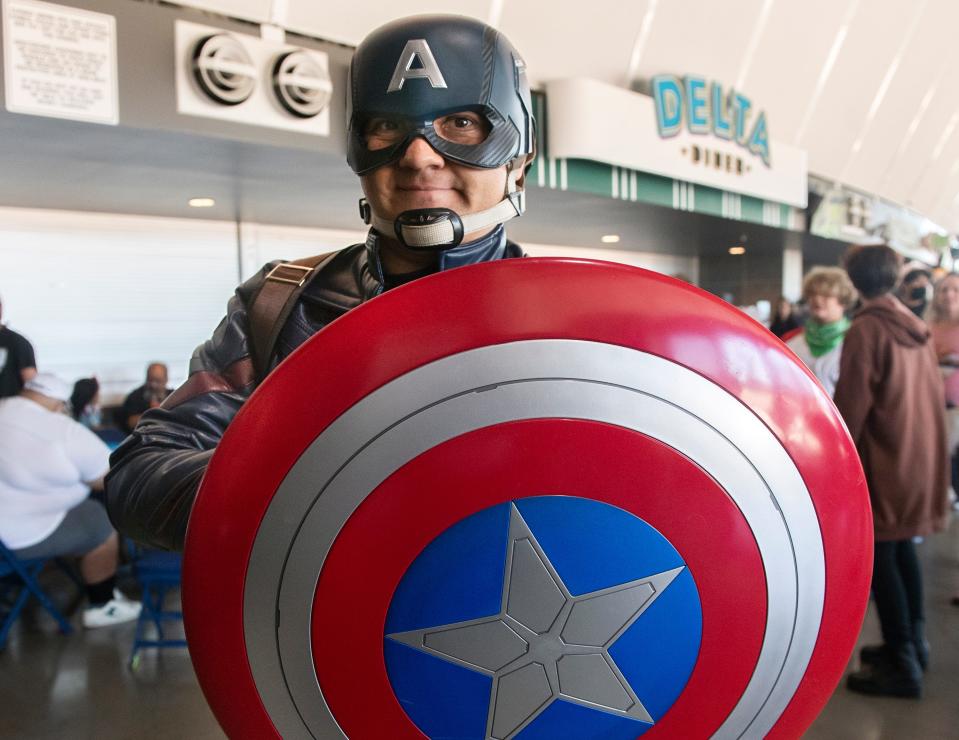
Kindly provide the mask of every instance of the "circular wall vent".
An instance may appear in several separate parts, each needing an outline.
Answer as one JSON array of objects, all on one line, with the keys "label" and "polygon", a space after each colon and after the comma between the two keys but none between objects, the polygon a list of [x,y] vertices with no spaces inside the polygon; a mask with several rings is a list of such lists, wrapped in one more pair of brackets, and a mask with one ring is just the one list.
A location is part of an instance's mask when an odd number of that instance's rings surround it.
[{"label": "circular wall vent", "polygon": [[202,91],[215,102],[224,105],[238,105],[249,98],[255,87],[256,72],[249,54],[239,41],[227,34],[216,34],[204,38],[195,45],[193,56],[193,70],[194,76]]},{"label": "circular wall vent", "polygon": [[320,113],[328,104],[332,91],[332,84],[326,66],[306,51],[298,50],[280,55],[274,65],[272,72],[273,89],[279,102],[289,113],[301,118],[311,118]]}]

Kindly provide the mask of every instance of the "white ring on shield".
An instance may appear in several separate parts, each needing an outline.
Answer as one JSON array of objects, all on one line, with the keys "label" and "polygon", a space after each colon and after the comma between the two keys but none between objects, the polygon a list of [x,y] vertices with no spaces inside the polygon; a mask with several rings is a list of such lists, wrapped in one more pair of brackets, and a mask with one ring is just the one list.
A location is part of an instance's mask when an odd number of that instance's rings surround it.
[{"label": "white ring on shield", "polygon": [[310,445],[280,485],[261,523],[251,554],[244,596],[244,623],[248,656],[258,692],[276,727],[284,737],[344,737],[325,701],[315,675],[310,646],[312,598],[323,563],[337,532],[364,498],[394,471],[424,451],[451,438],[482,427],[529,418],[578,418],[604,422],[635,430],[671,446],[709,473],[736,503],[756,537],[766,572],[768,606],[766,631],[760,656],[748,687],[714,737],[761,737],[777,722],[803,676],[818,635],[825,590],[824,552],[816,513],[799,472],[779,441],[748,407],[724,389],[687,368],[654,355],[614,345],[577,340],[531,340],[474,349],[419,367],[377,389],[338,418]]}]

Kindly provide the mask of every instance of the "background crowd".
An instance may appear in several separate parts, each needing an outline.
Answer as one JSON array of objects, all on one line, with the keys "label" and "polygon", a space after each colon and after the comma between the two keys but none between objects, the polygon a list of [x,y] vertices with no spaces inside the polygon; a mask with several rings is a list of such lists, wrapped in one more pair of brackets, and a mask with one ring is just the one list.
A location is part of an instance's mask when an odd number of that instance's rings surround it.
[{"label": "background crowd", "polygon": [[804,278],[801,308],[781,298],[770,327],[807,365],[834,400],[860,453],[873,509],[875,542],[872,591],[882,631],[883,644],[863,647],[860,654],[862,669],[848,676],[848,688],[864,693],[918,698],[922,692],[922,677],[930,658],[930,647],[925,638],[925,615],[922,573],[916,547],[925,537],[946,528],[950,497],[956,498],[959,429],[959,273],[943,273],[934,281],[933,271],[923,266],[904,266],[898,253],[885,245],[851,248],[841,268],[815,268]]}]

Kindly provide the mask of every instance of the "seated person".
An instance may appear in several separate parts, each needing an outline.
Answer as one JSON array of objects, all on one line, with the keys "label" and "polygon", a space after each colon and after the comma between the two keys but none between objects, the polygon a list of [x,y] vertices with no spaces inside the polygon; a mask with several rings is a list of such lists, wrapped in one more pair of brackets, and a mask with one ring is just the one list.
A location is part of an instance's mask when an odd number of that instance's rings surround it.
[{"label": "seated person", "polygon": [[117,533],[113,528],[102,505],[89,497],[90,489],[103,489],[103,478],[109,466],[109,450],[97,436],[63,412],[72,390],[64,381],[49,373],[40,373],[26,383],[20,395],[0,400],[0,539],[21,559],[75,555],[80,557],[80,569],[89,603],[82,615],[83,625],[88,628],[112,625],[136,619],[142,609],[140,603],[127,600],[115,588],[119,546]]},{"label": "seated person", "polygon": [[149,409],[157,408],[172,391],[167,385],[168,377],[168,370],[166,365],[162,363],[151,363],[147,369],[146,382],[128,394],[117,414],[117,424],[126,434],[130,434],[136,426],[141,415]]},{"label": "seated person", "polygon": [[102,420],[99,399],[99,383],[95,377],[83,378],[76,381],[69,401],[71,414],[74,419],[93,431],[99,428]]}]

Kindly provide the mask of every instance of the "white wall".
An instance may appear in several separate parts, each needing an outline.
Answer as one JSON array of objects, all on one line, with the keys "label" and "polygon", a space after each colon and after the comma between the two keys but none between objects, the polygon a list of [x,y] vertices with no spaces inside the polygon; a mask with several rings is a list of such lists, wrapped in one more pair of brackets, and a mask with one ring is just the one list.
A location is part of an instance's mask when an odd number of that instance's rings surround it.
[{"label": "white wall", "polygon": [[168,363],[173,384],[183,381],[193,347],[212,332],[238,279],[234,225],[228,223],[30,209],[0,208],[0,294],[3,300],[4,321],[33,342],[39,369],[57,373],[69,381],[95,374],[101,382],[105,401],[142,383],[146,365],[153,360]]},{"label": "white wall", "polygon": [[[0,207],[0,296],[3,302],[3,321],[32,341],[40,370],[54,372],[70,382],[93,374],[100,380],[105,403],[114,402],[143,381],[146,365],[154,360],[168,364],[173,387],[186,378],[189,359],[196,345],[208,338],[221,318],[237,283],[255,273],[264,263],[274,259],[294,259],[364,241],[365,231],[308,229],[248,223],[239,226],[228,222]],[[621,262],[669,274],[681,272],[698,279],[697,259],[610,249],[592,249],[536,244],[523,244],[532,256],[565,256]]]},{"label": "white wall", "polygon": [[549,256],[577,258],[616,262],[642,268],[669,275],[683,274],[691,279],[693,283],[698,283],[699,273],[699,262],[697,257],[685,257],[666,254],[637,252],[623,249],[591,248],[523,243],[522,246],[531,257]]},{"label": "white wall", "polygon": [[788,299],[793,302],[797,301],[801,298],[803,277],[803,257],[801,248],[796,247],[783,249],[783,295]]},{"label": "white wall", "polygon": [[293,260],[340,249],[348,245],[365,241],[367,231],[363,230],[351,230],[315,229],[248,223],[243,223],[241,227],[241,273],[244,280],[256,273],[264,264],[272,260],[280,259]]}]

